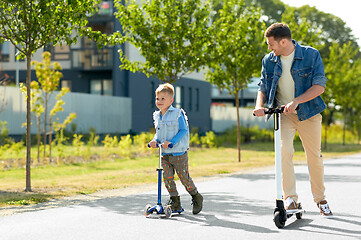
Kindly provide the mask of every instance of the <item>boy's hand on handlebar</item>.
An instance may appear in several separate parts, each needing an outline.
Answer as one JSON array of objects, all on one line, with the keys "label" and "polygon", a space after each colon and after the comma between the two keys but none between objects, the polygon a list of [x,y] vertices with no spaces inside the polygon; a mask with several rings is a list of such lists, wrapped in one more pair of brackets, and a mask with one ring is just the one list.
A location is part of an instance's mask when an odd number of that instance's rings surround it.
[{"label": "boy's hand on handlebar", "polygon": [[171,143],[172,142],[164,141],[162,144],[163,149],[167,149],[168,147]]},{"label": "boy's hand on handlebar", "polygon": [[255,108],[253,111],[253,115],[259,117],[265,116],[265,108]]},{"label": "boy's hand on handlebar", "polygon": [[157,148],[157,142],[155,141],[151,141],[150,143],[149,141],[149,146],[152,148]]}]

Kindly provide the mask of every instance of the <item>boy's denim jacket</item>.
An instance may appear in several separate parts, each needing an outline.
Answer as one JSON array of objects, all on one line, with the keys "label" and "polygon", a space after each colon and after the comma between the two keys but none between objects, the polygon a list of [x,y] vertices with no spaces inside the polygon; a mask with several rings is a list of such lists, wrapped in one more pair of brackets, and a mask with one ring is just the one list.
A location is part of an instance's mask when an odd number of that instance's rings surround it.
[{"label": "boy's denim jacket", "polygon": [[[319,52],[315,48],[300,45],[294,40],[291,41],[295,44],[295,50],[294,61],[291,68],[291,74],[295,83],[295,98],[306,92],[312,85],[320,85],[325,87],[327,79],[326,79],[322,60]],[[268,107],[273,107],[276,105],[275,94],[276,96],[277,85],[282,73],[282,68],[281,61],[279,56],[275,56],[273,52],[271,52],[264,57],[262,61],[262,70],[259,84],[259,90],[265,94]],[[307,102],[298,105],[297,115],[300,121],[308,119],[324,110],[326,106],[320,95]]]},{"label": "boy's denim jacket", "polygon": [[[182,113],[184,115],[188,128],[188,123],[187,118],[183,109],[174,108],[173,106],[170,106],[166,113],[160,119],[160,111],[154,111],[153,118],[156,131],[156,136],[158,141],[162,143],[165,141],[171,141],[174,136],[178,133],[179,129],[179,124],[178,119]],[[184,152],[189,149],[189,129],[187,129],[187,134],[181,139],[179,143],[177,143],[171,148],[164,149],[162,153],[175,153]]]}]

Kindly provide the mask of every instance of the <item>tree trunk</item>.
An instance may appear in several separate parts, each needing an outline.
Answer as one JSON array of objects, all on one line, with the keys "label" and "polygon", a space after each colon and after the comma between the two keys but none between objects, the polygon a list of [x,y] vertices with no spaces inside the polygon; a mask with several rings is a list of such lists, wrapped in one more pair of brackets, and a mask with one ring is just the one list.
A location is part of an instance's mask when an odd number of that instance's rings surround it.
[{"label": "tree trunk", "polygon": [[48,103],[48,94],[49,93],[45,92],[44,101],[44,109],[45,107],[44,114],[44,126],[43,133],[44,131],[43,142],[44,147],[43,152],[43,156],[45,160],[46,156],[46,152],[47,138],[47,119]]},{"label": "tree trunk", "polygon": [[237,93],[235,95],[236,104],[237,114],[237,140],[238,156],[238,161],[241,162],[241,137],[240,126],[239,109],[239,97],[238,95],[239,91],[237,91]]},{"label": "tree trunk", "polygon": [[346,109],[344,109],[344,119],[343,134],[343,145],[346,145]]},{"label": "tree trunk", "polygon": [[49,161],[50,163],[54,162],[52,160],[51,152],[52,154],[51,150],[52,152],[52,118],[50,115],[49,120]]},{"label": "tree trunk", "polygon": [[41,118],[39,115],[37,122],[38,129],[37,138],[37,162],[39,165],[40,161],[40,152],[41,136]]},{"label": "tree trunk", "polygon": [[31,75],[31,53],[27,54],[26,58],[27,62],[27,71],[26,84],[27,88],[26,103],[27,108],[26,121],[26,172],[26,187],[25,192],[32,192],[31,185],[31,103],[30,105],[31,97],[30,91]]}]

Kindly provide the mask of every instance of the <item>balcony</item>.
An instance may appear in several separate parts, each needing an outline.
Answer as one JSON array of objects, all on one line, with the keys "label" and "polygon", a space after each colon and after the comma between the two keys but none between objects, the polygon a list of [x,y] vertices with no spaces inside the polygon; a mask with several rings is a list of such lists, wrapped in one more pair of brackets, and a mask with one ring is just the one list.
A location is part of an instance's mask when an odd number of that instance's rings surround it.
[{"label": "balcony", "polygon": [[72,49],[71,52],[71,59],[72,69],[83,70],[109,70],[113,68],[113,49],[111,48],[104,48],[100,49],[94,48],[87,48],[85,49]]}]

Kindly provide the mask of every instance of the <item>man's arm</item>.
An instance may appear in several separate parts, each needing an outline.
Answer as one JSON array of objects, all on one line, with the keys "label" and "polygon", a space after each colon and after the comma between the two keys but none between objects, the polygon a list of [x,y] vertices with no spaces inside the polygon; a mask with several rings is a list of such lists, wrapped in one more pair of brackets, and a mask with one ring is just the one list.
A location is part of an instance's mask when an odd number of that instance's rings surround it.
[{"label": "man's arm", "polygon": [[258,91],[256,103],[256,106],[254,110],[253,109],[253,114],[258,117],[260,117],[265,116],[264,109],[264,105],[265,95],[262,91]]},{"label": "man's arm", "polygon": [[299,104],[307,102],[317,97],[323,93],[325,89],[323,86],[319,85],[314,85],[310,88],[304,93],[297,97],[291,102],[286,105],[284,111],[285,114],[296,112],[295,111]]}]

